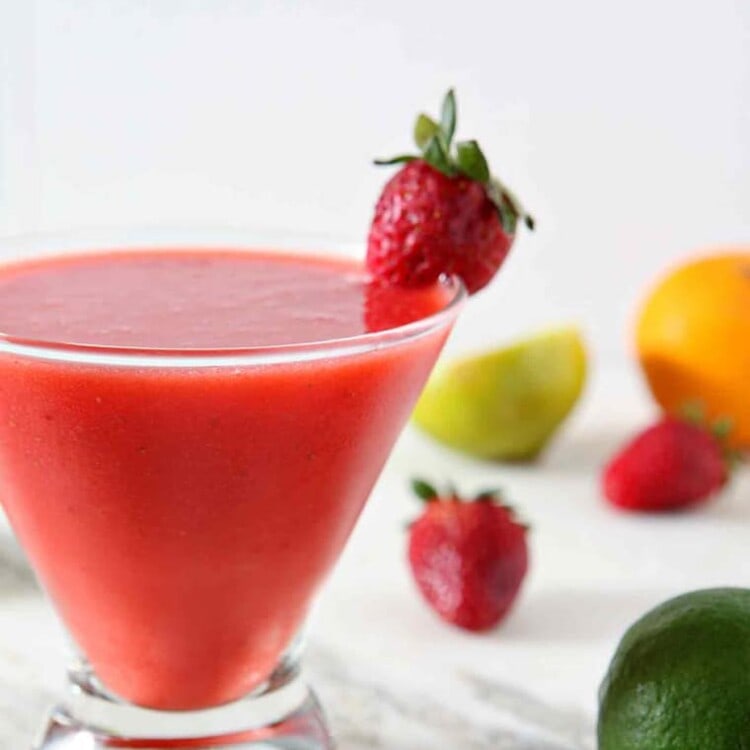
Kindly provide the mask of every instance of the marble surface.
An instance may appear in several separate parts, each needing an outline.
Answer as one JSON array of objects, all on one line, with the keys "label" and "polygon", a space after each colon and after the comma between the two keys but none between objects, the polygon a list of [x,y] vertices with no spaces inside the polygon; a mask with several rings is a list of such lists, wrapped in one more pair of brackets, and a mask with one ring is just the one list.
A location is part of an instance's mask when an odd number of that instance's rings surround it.
[{"label": "marble surface", "polygon": [[[396,448],[358,528],[311,619],[307,671],[327,709],[341,750],[430,750],[452,746],[464,750],[592,750],[597,686],[623,629],[647,609],[670,595],[706,585],[747,584],[746,542],[750,516],[750,477],[741,474],[727,493],[697,513],[657,518],[629,517],[612,512],[601,502],[597,487],[597,469],[628,432],[649,416],[651,408],[632,372],[618,370],[597,372],[583,404],[565,432],[537,466],[497,466],[457,456],[408,429]],[[497,483],[532,526],[532,570],[514,614],[496,632],[478,637],[446,626],[431,614],[415,593],[404,564],[404,525],[417,509],[405,489],[406,478],[416,474],[438,479],[450,477],[467,491]],[[25,749],[60,684],[65,656],[63,637],[5,527],[0,527],[0,750]]]},{"label": "marble surface", "polygon": [[[447,681],[444,675],[412,675],[407,667],[361,658],[344,658],[336,649],[323,645],[312,636],[306,657],[306,670],[327,710],[340,750],[367,750],[371,749],[408,750],[444,747],[446,742],[463,750],[582,750],[589,747],[588,724],[583,717],[554,709],[507,683],[485,679],[469,671],[458,673]],[[0,749],[28,748],[46,710],[53,703],[65,663],[66,645],[62,632],[52,616],[21,556],[6,536],[1,545],[0,602]]]}]

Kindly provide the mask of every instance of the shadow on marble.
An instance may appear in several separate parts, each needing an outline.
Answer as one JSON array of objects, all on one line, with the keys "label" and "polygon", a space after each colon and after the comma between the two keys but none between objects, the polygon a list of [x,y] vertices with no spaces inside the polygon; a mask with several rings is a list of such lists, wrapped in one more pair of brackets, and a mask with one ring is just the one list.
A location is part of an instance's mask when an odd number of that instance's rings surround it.
[{"label": "shadow on marble", "polygon": [[707,517],[717,521],[747,523],[750,519],[750,464],[735,466],[730,482],[722,493],[698,509],[690,512],[699,512]]},{"label": "shadow on marble", "polygon": [[[499,461],[474,457],[452,449],[413,429],[407,436],[410,450],[394,453],[390,465],[405,476],[414,474],[414,465],[429,467],[448,467],[455,473],[469,475],[497,470],[507,473],[532,468],[549,473],[587,475],[595,476],[610,456],[624,443],[628,435],[615,428],[575,432],[566,431],[564,427],[538,457],[531,461]],[[426,467],[423,473],[430,473]]]},{"label": "shadow on marble", "polygon": [[555,437],[547,450],[539,457],[539,466],[546,471],[552,472],[578,474],[589,472],[596,477],[601,468],[614,453],[627,439],[628,435],[614,428],[610,430],[601,429],[577,433],[565,432],[564,427],[560,434]]},{"label": "shadow on marble", "polygon": [[553,590],[538,591],[530,594],[508,620],[498,635],[506,642],[514,640],[531,641],[541,641],[552,644],[556,642],[586,642],[608,636],[614,632],[624,631],[626,627],[645,612],[665,599],[664,591],[648,590],[594,591],[561,587]]},{"label": "shadow on marble", "polygon": [[38,586],[35,578],[23,555],[15,541],[9,534],[0,532],[0,599],[22,595],[27,595],[38,591]]},{"label": "shadow on marble", "polygon": [[[387,670],[374,677],[365,660],[356,663],[346,662],[334,651],[313,642],[308,651],[307,672],[326,708],[339,750],[443,750],[448,747],[464,750],[592,750],[585,738],[587,724],[579,717],[557,711],[512,688],[468,674],[460,676],[448,697],[432,692],[431,686],[416,690],[390,678]],[[54,692],[37,654],[24,649],[18,666],[7,675],[0,674],[0,748],[27,748],[34,732],[38,730]]]},{"label": "shadow on marble", "polygon": [[[375,676],[372,655],[349,663],[336,652],[313,641],[308,651],[307,670],[329,714],[339,750],[435,750],[452,747],[464,750],[590,750],[585,738],[588,726],[583,718],[551,708],[506,684],[495,683],[471,674],[458,675],[447,696],[438,683],[411,687],[386,670]],[[14,541],[5,535],[0,536],[0,664],[0,748],[26,748],[53,697],[65,657],[64,642],[45,606],[35,581]],[[518,629],[526,636],[550,617],[532,611],[529,623],[519,622]],[[37,645],[29,650],[28,638]],[[535,632],[535,637],[548,637],[542,632]],[[570,630],[581,626],[569,623]],[[18,640],[22,631],[27,640]]]}]

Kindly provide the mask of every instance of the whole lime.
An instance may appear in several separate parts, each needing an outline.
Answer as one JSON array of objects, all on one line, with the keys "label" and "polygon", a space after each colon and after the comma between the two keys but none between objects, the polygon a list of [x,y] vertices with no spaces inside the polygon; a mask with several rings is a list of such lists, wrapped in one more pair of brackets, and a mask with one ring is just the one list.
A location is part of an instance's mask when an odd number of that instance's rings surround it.
[{"label": "whole lime", "polygon": [[691,592],[665,602],[645,615],[628,630],[619,645],[600,690],[598,730],[599,750],[742,750],[750,748],[750,589],[718,588]]}]

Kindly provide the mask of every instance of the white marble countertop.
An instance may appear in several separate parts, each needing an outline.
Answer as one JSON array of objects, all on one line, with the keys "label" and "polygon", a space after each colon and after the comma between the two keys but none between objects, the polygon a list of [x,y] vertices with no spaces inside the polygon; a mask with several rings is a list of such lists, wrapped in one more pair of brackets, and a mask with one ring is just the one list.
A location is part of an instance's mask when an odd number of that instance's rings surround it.
[{"label": "white marble countertop", "polygon": [[[469,750],[589,750],[596,705],[596,688],[623,628],[647,609],[670,595],[702,586],[748,584],[747,535],[750,524],[750,476],[743,474],[723,496],[696,513],[664,517],[634,517],[617,514],[604,505],[598,494],[598,468],[618,443],[653,412],[633,373],[609,369],[597,373],[572,422],[537,466],[502,466],[476,462],[445,450],[408,428],[394,452],[360,524],[312,618],[307,669],[329,712],[341,749],[431,750],[448,746]],[[404,523],[418,510],[406,491],[406,479],[413,475],[452,479],[467,491],[498,483],[532,526],[532,569],[516,610],[501,628],[488,635],[470,635],[444,625],[424,606],[414,590],[404,564]],[[0,750],[25,749],[60,680],[65,656],[61,636],[21,560],[0,528],[0,533],[0,650]]]}]

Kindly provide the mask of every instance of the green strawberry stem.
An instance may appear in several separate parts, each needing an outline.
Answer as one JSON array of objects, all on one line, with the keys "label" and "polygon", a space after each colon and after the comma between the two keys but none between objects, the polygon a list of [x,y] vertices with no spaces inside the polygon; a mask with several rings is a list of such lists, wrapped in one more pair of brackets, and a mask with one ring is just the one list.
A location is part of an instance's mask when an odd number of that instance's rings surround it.
[{"label": "green strawberry stem", "polygon": [[[514,522],[520,525],[528,532],[531,528],[530,524],[519,521],[515,508],[503,501],[502,492],[499,488],[487,488],[476,493],[473,498],[464,500],[453,483],[448,482],[440,491],[432,484],[421,478],[412,478],[410,482],[413,493],[421,500],[427,503],[440,502],[454,502],[463,504],[478,503],[485,503],[495,505],[502,508],[507,512]],[[411,528],[411,522],[405,528]]]},{"label": "green strawberry stem", "polygon": [[446,94],[441,105],[440,123],[424,113],[419,114],[414,125],[413,135],[419,154],[403,154],[387,159],[375,159],[375,165],[392,165],[420,159],[450,178],[461,176],[471,179],[483,185],[490,200],[496,207],[503,229],[509,234],[515,234],[519,219],[532,231],[536,225],[534,219],[523,207],[515,195],[498,179],[492,175],[486,158],[476,139],[453,143],[457,119],[457,108],[454,90],[450,89]]},{"label": "green strawberry stem", "polygon": [[720,416],[710,423],[707,417],[705,405],[701,400],[691,400],[684,403],[679,410],[679,416],[687,422],[707,430],[719,443],[723,452],[726,465],[729,475],[744,459],[742,452],[731,448],[728,440],[734,425],[734,420],[728,416]]},{"label": "green strawberry stem", "polygon": [[491,502],[498,503],[501,499],[501,490],[497,488],[492,488],[479,491],[474,498],[474,502]]},{"label": "green strawberry stem", "polygon": [[425,502],[432,502],[438,500],[439,496],[437,491],[430,483],[418,478],[411,479],[411,488],[415,495]]}]

